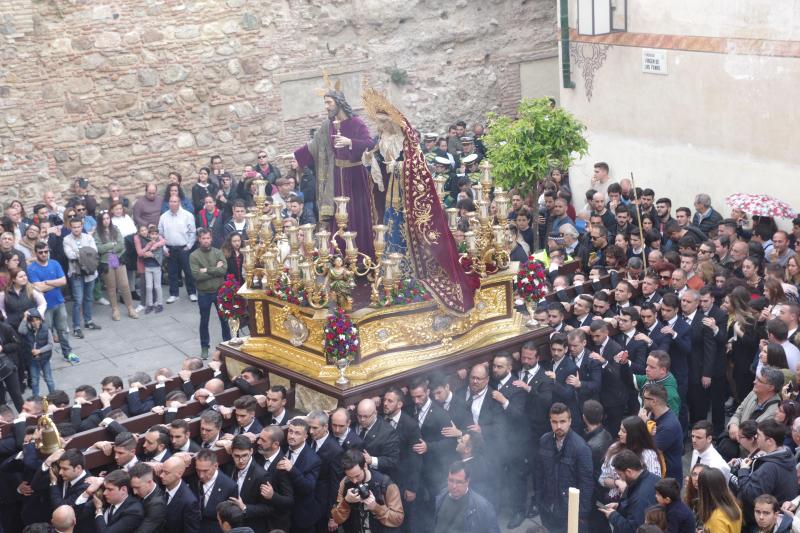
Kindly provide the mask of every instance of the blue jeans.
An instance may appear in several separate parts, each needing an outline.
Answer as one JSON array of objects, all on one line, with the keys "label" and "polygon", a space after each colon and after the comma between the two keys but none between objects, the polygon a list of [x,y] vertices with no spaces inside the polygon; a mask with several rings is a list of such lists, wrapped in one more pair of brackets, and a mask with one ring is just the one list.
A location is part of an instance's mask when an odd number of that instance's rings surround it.
[{"label": "blue jeans", "polygon": [[85,282],[82,275],[70,275],[69,281],[73,297],[73,311],[72,315],[73,327],[75,329],[81,328],[81,307],[83,314],[83,319],[84,323],[92,322],[93,291],[97,278],[89,282]]},{"label": "blue jeans", "polygon": [[[200,312],[200,324],[199,328],[201,347],[210,347],[210,343],[209,324],[211,307],[213,306],[216,311],[218,309],[216,301],[217,297],[216,293],[206,293],[200,292],[198,295],[198,304]],[[226,319],[218,315],[221,325],[223,341],[231,340],[231,332]]]},{"label": "blue jeans", "polygon": [[53,392],[56,388],[54,382],[50,361],[51,360],[52,352],[48,352],[37,357],[32,357],[31,360],[30,370],[32,383],[32,392],[33,396],[39,396],[39,383],[40,373],[41,373],[48,388],[48,392]]},{"label": "blue jeans", "polygon": [[57,333],[63,357],[66,358],[68,354],[72,351],[68,338],[69,330],[66,306],[63,302],[54,307],[48,307],[45,316],[46,323],[50,325],[53,330]]},{"label": "blue jeans", "polygon": [[168,246],[169,252],[169,256],[167,262],[169,281],[169,292],[171,296],[179,296],[179,282],[182,272],[185,278],[186,290],[189,295],[196,293],[195,283],[190,269],[189,256],[190,252],[179,246]]}]

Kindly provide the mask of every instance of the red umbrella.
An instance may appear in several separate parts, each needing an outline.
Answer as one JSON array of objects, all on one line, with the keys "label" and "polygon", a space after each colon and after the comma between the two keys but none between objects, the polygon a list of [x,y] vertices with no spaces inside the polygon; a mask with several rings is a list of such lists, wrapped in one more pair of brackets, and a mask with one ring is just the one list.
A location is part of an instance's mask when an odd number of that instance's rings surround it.
[{"label": "red umbrella", "polygon": [[788,203],[765,194],[751,194],[737,193],[726,197],[725,202],[729,207],[739,209],[752,216],[768,217],[791,218],[797,217],[797,211],[791,207]]}]

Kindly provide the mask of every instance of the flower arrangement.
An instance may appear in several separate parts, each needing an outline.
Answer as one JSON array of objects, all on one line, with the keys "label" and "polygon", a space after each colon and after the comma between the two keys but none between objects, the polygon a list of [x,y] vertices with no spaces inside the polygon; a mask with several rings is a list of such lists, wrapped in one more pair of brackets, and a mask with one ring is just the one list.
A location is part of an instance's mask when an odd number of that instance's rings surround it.
[{"label": "flower arrangement", "polygon": [[527,263],[520,265],[519,270],[514,279],[514,289],[519,299],[528,304],[534,304],[545,297],[546,287],[545,281],[546,275],[542,263],[536,260],[533,256],[529,256]]},{"label": "flower arrangement", "polygon": [[287,268],[285,268],[283,273],[274,281],[272,287],[266,287],[265,291],[268,296],[272,296],[280,299],[286,302],[302,306],[309,306],[308,297],[305,289],[294,290],[291,286]]},{"label": "flower arrangement", "polygon": [[409,278],[398,282],[391,290],[391,299],[388,301],[382,298],[379,307],[387,307],[391,305],[402,305],[432,300],[432,296],[422,283],[415,279]]},{"label": "flower arrangement", "polygon": [[233,274],[228,274],[225,280],[218,290],[217,301],[218,314],[224,318],[240,318],[247,315],[247,308],[245,299],[237,293],[240,288],[240,284]]},{"label": "flower arrangement", "polygon": [[324,348],[327,364],[334,364],[341,359],[346,359],[352,362],[359,351],[359,345],[358,328],[355,326],[350,317],[342,308],[336,308],[332,314],[328,315],[323,332],[324,338]]}]

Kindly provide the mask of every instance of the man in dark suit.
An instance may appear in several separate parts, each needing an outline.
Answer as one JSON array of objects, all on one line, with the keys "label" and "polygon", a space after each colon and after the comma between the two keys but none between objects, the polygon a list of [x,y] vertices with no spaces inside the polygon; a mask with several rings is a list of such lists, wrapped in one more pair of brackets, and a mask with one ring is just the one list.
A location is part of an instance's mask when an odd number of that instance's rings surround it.
[{"label": "man in dark suit", "polygon": [[[567,378],[578,375],[578,369],[572,357],[568,356],[568,339],[566,334],[558,333],[550,337],[550,345],[551,361],[545,371],[545,375],[553,382],[551,401],[564,403],[569,408],[573,418],[580,418],[580,412],[576,387],[567,383]],[[579,424],[573,421],[577,425]]]},{"label": "man in dark suit", "polygon": [[572,310],[572,317],[567,320],[568,329],[575,329],[584,328],[588,329],[592,320],[592,310],[593,298],[591,295],[581,294],[574,299]]},{"label": "man in dark suit", "polygon": [[264,468],[266,474],[260,489],[260,494],[270,505],[270,513],[267,518],[270,528],[290,531],[292,509],[294,502],[294,496],[293,487],[288,472],[276,468],[278,464],[284,456],[281,450],[281,445],[284,438],[283,430],[278,426],[266,426],[259,435],[257,442],[258,452],[255,456],[256,461]]},{"label": "man in dark suit", "polygon": [[320,509],[320,516],[316,528],[317,533],[327,533],[332,520],[330,511],[336,505],[336,496],[339,482],[343,476],[341,461],[343,450],[336,440],[329,432],[329,417],[324,411],[318,410],[309,413],[306,418],[310,435],[308,443],[317,454],[321,462],[318,479],[315,488],[315,497]]},{"label": "man in dark suit", "polygon": [[151,427],[144,435],[142,443],[143,454],[141,458],[142,461],[163,462],[171,456],[170,445],[170,438],[169,434],[161,425]]},{"label": "man in dark suit", "polygon": [[715,304],[714,296],[708,287],[703,287],[698,291],[700,296],[700,311],[704,313],[703,323],[714,335],[716,345],[711,383],[709,388],[711,399],[711,417],[716,435],[721,434],[725,426],[725,410],[724,403],[727,397],[727,382],[725,377],[726,367],[727,322],[727,314]]},{"label": "man in dark suit", "polygon": [[[67,505],[74,508],[77,522],[74,530],[78,533],[88,533],[94,531],[94,519],[77,505],[76,501],[88,487],[84,456],[79,450],[75,449],[64,450],[60,449],[43,461],[42,470],[35,475],[32,484],[34,490],[38,490],[40,476],[44,486],[49,481],[50,504],[53,510],[62,505]],[[58,477],[54,471],[56,465],[58,470]]]},{"label": "man in dark suit", "polygon": [[623,309],[617,319],[617,326],[619,333],[612,338],[622,349],[628,353],[628,359],[631,363],[631,368],[633,372],[639,374],[643,373],[646,366],[647,357],[651,349],[646,341],[637,337],[637,327],[641,321],[639,313],[634,307],[628,307]]},{"label": "man in dark suit", "polygon": [[383,396],[383,414],[387,423],[397,432],[400,450],[396,477],[392,478],[399,487],[406,519],[401,527],[401,531],[411,531],[409,518],[418,499],[420,476],[423,460],[422,455],[415,452],[413,447],[422,442],[418,420],[403,411],[404,398],[405,396],[402,390],[396,387],[391,387]]},{"label": "man in dark suit", "polygon": [[245,395],[238,398],[234,402],[234,413],[236,421],[232,428],[228,431],[233,435],[240,435],[245,434],[258,435],[263,427],[261,423],[255,417],[257,402],[253,396]]},{"label": "man in dark suit", "polygon": [[374,401],[370,399],[364,399],[357,405],[357,418],[358,422],[357,429],[358,435],[364,442],[364,455],[368,466],[392,477],[394,476],[399,461],[400,449],[399,439],[396,431],[383,419],[378,416],[377,407]]},{"label": "man in dark suit", "polygon": [[103,497],[110,506],[104,511],[100,497],[94,496],[95,518],[95,525],[97,533],[133,533],[142,521],[144,517],[143,505],[130,492],[130,478],[126,471],[116,470],[106,476],[103,483]]},{"label": "man in dark suit", "polygon": [[132,493],[143,503],[144,517],[136,533],[160,533],[166,521],[166,500],[163,490],[156,484],[152,467],[145,463],[138,463],[131,468],[130,472]]},{"label": "man in dark suit", "polygon": [[200,506],[201,521],[200,528],[200,533],[222,533],[218,523],[216,509],[218,504],[237,496],[237,486],[229,477],[219,470],[216,452],[206,449],[201,449],[195,457],[195,468],[196,480],[192,483],[194,491]]},{"label": "man in dark suit", "polygon": [[[524,426],[526,422],[525,410],[527,401],[527,393],[521,388],[513,385],[514,378],[512,374],[513,358],[509,352],[501,352],[494,356],[492,363],[492,372],[493,376],[491,397],[503,408],[504,428],[502,432],[507,435],[511,429]],[[524,450],[508,441],[504,441],[505,447],[496,451],[501,461],[501,466],[505,471],[505,475],[510,475],[524,463],[525,455]],[[521,525],[526,516],[524,509],[517,509],[510,519],[507,527],[513,529]]]},{"label": "man in dark suit", "polygon": [[283,427],[287,425],[289,420],[301,414],[299,412],[286,408],[288,392],[284,386],[277,385],[272,387],[267,391],[265,396],[256,397],[263,402],[262,406],[266,407],[267,413],[263,416],[262,420],[263,426],[272,425],[277,425]]},{"label": "man in dark suit", "polygon": [[231,442],[231,451],[232,463],[226,465],[223,469],[225,474],[232,478],[236,485],[236,496],[234,500],[245,513],[245,525],[250,527],[257,533],[266,533],[267,529],[266,519],[270,512],[269,504],[261,497],[261,485],[265,482],[266,472],[253,457],[253,445],[246,435],[236,435]]},{"label": "man in dark suit", "polygon": [[350,412],[344,408],[338,408],[331,414],[330,421],[331,432],[344,451],[353,448],[363,450],[364,444],[363,439],[360,438],[355,430],[351,426],[351,421]]},{"label": "man in dark suit", "polygon": [[[570,356],[578,369],[576,375],[568,376],[566,382],[577,390],[578,398],[578,405],[589,399],[599,399],[602,383],[602,369],[598,363],[588,356],[591,350],[587,349],[588,335],[582,330],[573,330],[567,336]],[[598,321],[593,321],[593,325]]]},{"label": "man in dark suit", "polygon": [[295,418],[290,421],[286,437],[288,448],[286,456],[277,463],[277,469],[288,473],[292,484],[295,502],[292,511],[292,533],[314,533],[320,513],[320,509],[315,494],[315,488],[321,466],[321,462],[318,456],[306,443],[308,436],[308,426],[305,420],[301,418]]},{"label": "man in dark suit", "polygon": [[681,310],[691,330],[691,356],[689,362],[689,392],[688,397],[690,417],[690,425],[707,418],[711,398],[710,389],[715,373],[717,354],[717,343],[715,335],[715,330],[703,323],[705,316],[703,312],[699,307],[700,297],[696,290],[687,290],[681,297]]},{"label": "man in dark suit", "polygon": [[512,385],[526,392],[525,422],[514,428],[515,436],[524,453],[521,463],[509,473],[512,499],[511,504],[512,515],[519,512],[533,516],[539,514],[534,505],[527,507],[528,482],[538,451],[539,440],[549,427],[549,410],[552,400],[554,381],[545,374],[547,370],[540,362],[537,344],[533,341],[528,341],[520,348],[520,358],[521,368]]},{"label": "man in dark suit", "polygon": [[[692,356],[692,329],[679,314],[680,308],[680,302],[677,295],[669,293],[663,296],[662,300],[661,313],[664,324],[661,330],[662,334],[672,337],[669,352],[671,364],[670,369],[677,382],[679,395],[682,399],[687,397],[689,386],[689,362]],[[681,402],[679,417],[684,434],[688,432],[689,428],[688,410],[685,402]]]},{"label": "man in dark suit", "polygon": [[589,356],[602,370],[602,383],[599,400],[604,407],[606,419],[606,426],[611,434],[616,434],[623,418],[629,413],[628,409],[630,404],[630,390],[622,379],[620,360],[619,355],[623,348],[609,336],[608,324],[601,320],[594,320],[590,328],[595,349]]},{"label": "man in dark suit", "polygon": [[167,502],[165,530],[171,533],[198,533],[200,529],[200,514],[198,501],[187,484],[181,479],[185,472],[186,466],[182,458],[173,456],[163,463],[159,476],[164,487]]},{"label": "man in dark suit", "polygon": [[636,304],[641,307],[646,304],[659,305],[662,298],[658,291],[659,287],[659,277],[657,273],[652,272],[645,275],[641,283],[641,293],[636,300]]},{"label": "man in dark suit", "polygon": [[[658,350],[669,352],[672,336],[661,333],[664,324],[658,320],[658,309],[652,304],[643,304],[639,310],[639,314],[641,322],[640,327],[640,333],[635,334],[635,339],[643,341],[647,344],[650,352]],[[645,370],[641,369],[633,373],[642,374]]]},{"label": "man in dark suit", "polygon": [[170,421],[169,430],[171,445],[171,449],[173,453],[184,452],[196,453],[200,450],[200,446],[195,442],[190,439],[190,431],[188,422],[181,418]]},{"label": "man in dark suit", "polygon": [[[431,399],[429,386],[427,380],[417,380],[410,385],[409,391],[414,408],[412,417],[420,432],[420,440],[412,446],[412,451],[422,457],[421,475],[413,501],[409,501],[409,494],[403,494],[406,516],[404,525],[408,531],[426,531],[431,527],[436,495],[440,492],[446,479],[446,467],[455,457],[455,450],[458,436],[462,433],[453,425],[448,412],[437,402]],[[434,382],[444,389],[440,379]],[[450,393],[451,401],[454,395]]]}]

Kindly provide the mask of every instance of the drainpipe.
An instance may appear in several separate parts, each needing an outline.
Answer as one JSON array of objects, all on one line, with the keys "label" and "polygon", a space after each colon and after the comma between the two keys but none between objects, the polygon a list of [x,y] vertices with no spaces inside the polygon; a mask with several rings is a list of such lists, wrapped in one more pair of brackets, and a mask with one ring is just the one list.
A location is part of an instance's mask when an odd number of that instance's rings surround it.
[{"label": "drainpipe", "polygon": [[563,88],[574,89],[576,84],[571,80],[569,44],[570,43],[568,19],[568,0],[560,0],[560,16],[561,38],[561,57],[562,78]]}]

